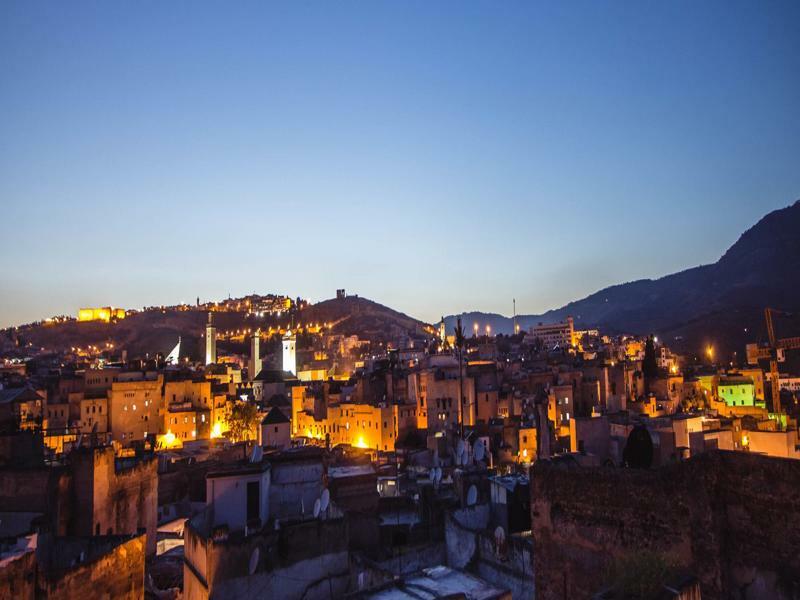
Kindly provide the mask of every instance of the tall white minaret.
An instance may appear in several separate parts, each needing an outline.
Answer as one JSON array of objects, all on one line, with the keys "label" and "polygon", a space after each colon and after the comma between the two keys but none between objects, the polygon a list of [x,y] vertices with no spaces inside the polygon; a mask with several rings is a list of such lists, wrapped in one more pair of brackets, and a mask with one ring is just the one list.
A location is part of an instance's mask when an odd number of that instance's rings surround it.
[{"label": "tall white minaret", "polygon": [[296,338],[289,329],[284,336],[283,341],[282,369],[296,375]]},{"label": "tall white minaret", "polygon": [[249,367],[248,369],[251,382],[255,378],[261,370],[260,349],[260,328],[251,336],[251,341]]},{"label": "tall white minaret", "polygon": [[212,322],[212,313],[208,312],[208,321],[206,327],[206,359],[205,361],[206,365],[215,364],[217,359],[216,348],[216,329]]}]

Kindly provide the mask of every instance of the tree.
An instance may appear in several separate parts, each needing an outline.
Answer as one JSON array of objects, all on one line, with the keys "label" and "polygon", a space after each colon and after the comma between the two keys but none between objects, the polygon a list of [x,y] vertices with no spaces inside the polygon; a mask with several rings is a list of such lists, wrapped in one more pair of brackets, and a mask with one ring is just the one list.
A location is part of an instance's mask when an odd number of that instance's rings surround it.
[{"label": "tree", "polygon": [[259,414],[256,405],[248,402],[237,402],[232,409],[228,419],[228,425],[229,429],[228,434],[229,439],[234,442],[249,440],[257,438],[257,429],[259,424]]},{"label": "tree", "polygon": [[463,353],[465,342],[464,330],[462,326],[461,318],[458,317],[456,326],[454,329],[455,344],[457,352],[459,367],[459,392],[460,396],[458,405],[459,407],[460,439],[464,439],[464,411],[463,374]]},{"label": "tree", "polygon": [[654,448],[650,432],[642,425],[638,425],[632,429],[628,437],[626,445],[623,451],[623,462],[627,467],[644,469],[648,468],[652,465],[654,456]]},{"label": "tree", "polygon": [[642,371],[644,376],[645,386],[645,392],[649,394],[651,382],[658,377],[658,367],[656,355],[655,341],[652,335],[647,338],[645,346],[644,358],[642,364]]},{"label": "tree", "polygon": [[609,579],[616,597],[635,599],[644,599],[661,597],[664,591],[664,587],[676,567],[674,560],[666,555],[655,550],[644,548],[637,549],[618,558],[609,565]]}]

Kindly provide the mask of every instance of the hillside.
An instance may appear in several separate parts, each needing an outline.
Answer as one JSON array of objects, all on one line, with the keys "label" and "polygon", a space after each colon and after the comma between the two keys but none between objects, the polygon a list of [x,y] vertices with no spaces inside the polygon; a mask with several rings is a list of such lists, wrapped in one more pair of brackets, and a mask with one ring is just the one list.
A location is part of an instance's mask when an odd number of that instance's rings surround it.
[{"label": "hillside", "polygon": [[[182,340],[181,355],[197,359],[202,358],[203,346],[202,338],[208,313],[198,310],[181,311],[166,309],[141,312],[115,323],[89,322],[71,322],[32,325],[20,328],[18,334],[25,344],[31,343],[33,347],[56,352],[78,347],[114,345],[115,349],[126,349],[130,357],[168,353],[174,346],[180,336]],[[374,341],[385,341],[406,335],[417,339],[425,336],[424,323],[365,298],[348,297],[342,300],[332,299],[306,307],[294,316],[295,322],[310,323],[332,323],[332,332],[347,335],[354,335]],[[275,323],[237,312],[216,312],[213,320],[219,332],[228,330],[253,329]],[[0,336],[0,354],[14,355],[15,351],[9,332]],[[247,353],[246,344],[220,341],[220,350]],[[284,315],[279,324],[285,327],[290,324],[290,316]]]},{"label": "hillside", "polygon": [[349,296],[342,299],[331,299],[309,306],[302,311],[302,319],[306,322],[324,322],[333,324],[332,329],[333,333],[348,335],[357,335],[362,338],[376,340],[396,338],[403,335],[418,339],[427,335],[425,331],[426,324],[418,320],[373,301],[356,296]]},{"label": "hillside", "polygon": [[[640,280],[608,287],[585,298],[539,315],[524,315],[517,318],[521,327],[526,328],[539,322],[554,322],[573,315],[577,328],[598,327],[610,333],[660,333],[687,346],[697,346],[703,339],[720,338],[726,352],[743,352],[742,340],[753,341],[763,333],[763,308],[767,306],[791,312],[800,311],[800,295],[797,291],[800,271],[800,200],[789,207],[771,212],[740,236],[716,263],[695,267],[654,280]],[[495,331],[509,333],[512,328],[512,319],[489,315]],[[788,318],[780,335],[797,334],[797,319]],[[481,323],[481,313],[467,313],[465,320],[468,325],[471,319]],[[713,336],[708,330],[712,325],[720,330]],[[455,315],[448,318],[449,328],[455,322]]]}]

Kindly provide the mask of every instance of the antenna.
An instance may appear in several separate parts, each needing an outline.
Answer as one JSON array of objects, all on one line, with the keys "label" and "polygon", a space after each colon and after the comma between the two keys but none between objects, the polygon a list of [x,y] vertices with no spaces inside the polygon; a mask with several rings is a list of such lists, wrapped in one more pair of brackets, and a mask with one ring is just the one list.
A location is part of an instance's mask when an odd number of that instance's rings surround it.
[{"label": "antenna", "polygon": [[482,461],[485,455],[485,448],[484,444],[482,440],[478,439],[475,442],[473,446],[473,453],[475,461]]},{"label": "antenna", "polygon": [[497,526],[494,532],[495,541],[498,547],[504,543],[505,539],[505,532],[502,526]]},{"label": "antenna", "polygon": [[251,463],[258,463],[262,461],[263,455],[263,448],[259,445],[255,445],[251,453],[249,461]]},{"label": "antenna", "polygon": [[476,504],[477,500],[477,490],[474,484],[469,487],[466,500],[468,506],[472,506]]}]

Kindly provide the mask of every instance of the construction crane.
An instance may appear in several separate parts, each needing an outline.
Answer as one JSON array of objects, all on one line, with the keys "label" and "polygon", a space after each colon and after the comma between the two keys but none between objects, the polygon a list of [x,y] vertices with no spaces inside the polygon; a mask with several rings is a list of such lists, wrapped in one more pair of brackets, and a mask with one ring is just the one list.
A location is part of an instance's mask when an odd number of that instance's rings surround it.
[{"label": "construction crane", "polygon": [[768,345],[756,344],[748,344],[746,348],[748,363],[757,364],[759,360],[769,360],[770,368],[771,391],[772,395],[774,412],[780,414],[781,410],[778,363],[785,360],[785,350],[800,349],[800,337],[776,339],[773,322],[773,312],[779,312],[767,307],[764,312],[768,335]]}]

